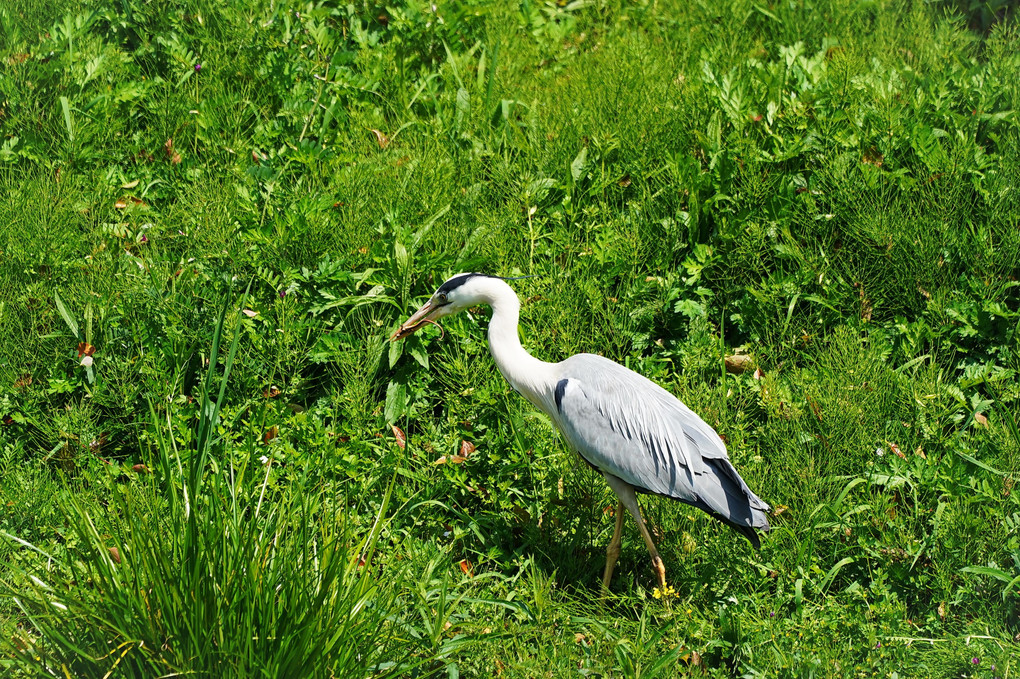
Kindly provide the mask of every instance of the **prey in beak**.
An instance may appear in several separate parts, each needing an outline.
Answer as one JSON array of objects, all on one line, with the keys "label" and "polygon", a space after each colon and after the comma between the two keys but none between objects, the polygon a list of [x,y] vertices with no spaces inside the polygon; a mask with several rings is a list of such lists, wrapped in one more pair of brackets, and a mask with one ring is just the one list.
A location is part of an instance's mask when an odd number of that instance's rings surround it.
[{"label": "prey in beak", "polygon": [[442,315],[443,305],[435,303],[435,297],[427,302],[395,331],[390,337],[390,341],[396,341],[408,337],[416,332],[429,323],[435,324],[446,335],[442,328],[435,320]]}]

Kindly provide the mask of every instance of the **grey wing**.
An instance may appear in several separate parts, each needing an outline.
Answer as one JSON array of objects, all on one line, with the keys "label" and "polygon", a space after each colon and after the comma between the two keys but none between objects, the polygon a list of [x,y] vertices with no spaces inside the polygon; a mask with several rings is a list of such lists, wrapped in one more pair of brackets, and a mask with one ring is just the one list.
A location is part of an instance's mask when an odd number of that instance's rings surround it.
[{"label": "grey wing", "polygon": [[642,491],[668,496],[700,508],[738,529],[757,544],[753,529],[768,530],[767,505],[750,490],[731,464],[723,441],[711,427],[671,394],[646,378],[610,360],[592,354],[580,354],[562,362],[555,392],[556,420],[569,443],[587,461],[599,470],[616,476]]}]

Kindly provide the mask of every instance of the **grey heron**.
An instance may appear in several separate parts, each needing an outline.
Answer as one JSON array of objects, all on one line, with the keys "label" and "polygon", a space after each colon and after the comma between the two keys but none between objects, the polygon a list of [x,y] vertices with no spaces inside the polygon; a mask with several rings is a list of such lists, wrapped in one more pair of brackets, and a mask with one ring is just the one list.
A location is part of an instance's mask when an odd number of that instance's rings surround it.
[{"label": "grey heron", "polygon": [[518,333],[520,302],[515,292],[503,279],[478,273],[461,273],[444,282],[423,306],[394,332],[390,341],[404,339],[431,322],[477,305],[488,304],[493,311],[488,330],[489,350],[498,369],[515,390],[551,418],[568,443],[588,465],[601,472],[619,500],[613,536],[608,547],[603,583],[607,589],[619,554],[624,508],[633,516],[648,550],[662,590],[666,590],[665,568],[639,510],[637,493],[662,495],[701,509],[746,537],[757,550],[761,546],[756,531],[769,531],[768,505],[750,490],[729,460],[725,444],[715,430],[669,392],[643,376],[599,355],[577,354],[555,364],[534,358],[522,347]]}]

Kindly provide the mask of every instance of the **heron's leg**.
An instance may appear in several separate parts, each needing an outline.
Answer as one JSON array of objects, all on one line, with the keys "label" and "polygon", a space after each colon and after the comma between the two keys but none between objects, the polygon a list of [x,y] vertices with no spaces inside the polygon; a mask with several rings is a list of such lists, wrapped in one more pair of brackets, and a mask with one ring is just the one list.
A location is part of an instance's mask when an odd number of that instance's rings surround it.
[{"label": "heron's leg", "polygon": [[607,549],[607,559],[603,579],[603,587],[608,590],[614,568],[621,552],[622,529],[625,507],[621,500],[617,505],[615,527],[613,536]]},{"label": "heron's leg", "polygon": [[665,568],[661,558],[658,553],[653,540],[642,518],[635,491],[633,486],[619,478],[609,474],[604,474],[607,482],[618,496],[622,505],[626,507],[634,518],[651,556],[653,565],[659,580],[661,589],[666,589]]},{"label": "heron's leg", "polygon": [[651,556],[653,565],[657,573],[660,584],[660,588],[666,590],[665,570],[663,562],[658,553],[652,538],[644,522],[640,516],[640,511],[636,509],[633,513],[638,524],[639,529]]}]

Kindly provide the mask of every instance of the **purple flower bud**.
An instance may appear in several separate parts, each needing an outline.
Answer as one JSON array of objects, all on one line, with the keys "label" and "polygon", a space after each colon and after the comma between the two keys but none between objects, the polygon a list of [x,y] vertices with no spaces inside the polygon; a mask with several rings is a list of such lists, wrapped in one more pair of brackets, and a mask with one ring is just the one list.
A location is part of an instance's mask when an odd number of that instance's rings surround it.
[{"label": "purple flower bud", "polygon": [[286,292],[284,289],[280,289],[278,294],[280,299],[282,299],[286,297]]},{"label": "purple flower bud", "polygon": [[775,616],[775,612],[773,611],[771,612],[770,613],[770,618],[774,618]]},{"label": "purple flower bud", "polygon": [[148,242],[148,238],[144,235],[142,235],[140,239],[140,242],[143,243],[143,244]]},{"label": "purple flower bud", "polygon": [[972,664],[977,665],[980,663],[980,659],[976,657],[975,657],[971,659]]},{"label": "purple flower bud", "polygon": [[875,647],[876,649],[880,649],[882,646],[881,642],[878,642]]},{"label": "purple flower bud", "polygon": [[200,71],[202,67],[201,63],[196,63],[194,67],[195,72],[199,72]]}]

